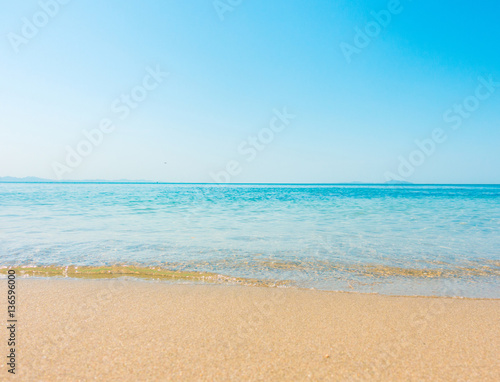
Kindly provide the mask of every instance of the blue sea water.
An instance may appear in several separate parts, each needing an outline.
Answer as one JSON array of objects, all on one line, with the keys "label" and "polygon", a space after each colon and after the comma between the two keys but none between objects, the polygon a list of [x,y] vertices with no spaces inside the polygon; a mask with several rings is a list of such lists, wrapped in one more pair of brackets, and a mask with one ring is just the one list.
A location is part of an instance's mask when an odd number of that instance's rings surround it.
[{"label": "blue sea water", "polygon": [[270,280],[288,280],[297,287],[407,295],[435,295],[500,298],[500,185],[467,186],[307,185],[236,185],[73,183],[1,183],[0,188],[0,265],[100,265],[121,263],[221,273],[228,276]]}]

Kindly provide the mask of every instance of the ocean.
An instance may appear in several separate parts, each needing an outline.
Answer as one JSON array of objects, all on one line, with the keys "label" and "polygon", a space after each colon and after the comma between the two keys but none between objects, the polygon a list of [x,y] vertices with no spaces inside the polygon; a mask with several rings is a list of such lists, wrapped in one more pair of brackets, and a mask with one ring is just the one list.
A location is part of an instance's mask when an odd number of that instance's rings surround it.
[{"label": "ocean", "polygon": [[98,183],[0,183],[0,266],[38,266],[57,265],[96,266],[123,264],[198,272],[211,272],[231,277],[284,282],[293,287],[400,295],[451,296],[489,298],[500,298],[500,186],[496,185],[253,185]]}]

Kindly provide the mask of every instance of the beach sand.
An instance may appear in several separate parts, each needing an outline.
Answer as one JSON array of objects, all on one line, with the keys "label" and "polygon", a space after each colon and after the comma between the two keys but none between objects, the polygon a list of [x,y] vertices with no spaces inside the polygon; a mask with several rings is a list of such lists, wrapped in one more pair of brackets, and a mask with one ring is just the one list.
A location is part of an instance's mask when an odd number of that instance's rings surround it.
[{"label": "beach sand", "polygon": [[[385,296],[353,293],[341,293],[298,289],[174,283],[124,279],[98,280],[17,278],[17,360],[16,377],[9,376],[5,360],[1,364],[0,379],[26,381],[155,381],[346,381],[371,380],[398,381],[500,381],[500,300]],[[1,316],[7,317],[6,298],[2,297],[0,307]],[[2,355],[8,355],[6,341],[1,340]],[[7,330],[4,326],[2,338],[7,338]],[[5,297],[7,281],[2,282]]]}]

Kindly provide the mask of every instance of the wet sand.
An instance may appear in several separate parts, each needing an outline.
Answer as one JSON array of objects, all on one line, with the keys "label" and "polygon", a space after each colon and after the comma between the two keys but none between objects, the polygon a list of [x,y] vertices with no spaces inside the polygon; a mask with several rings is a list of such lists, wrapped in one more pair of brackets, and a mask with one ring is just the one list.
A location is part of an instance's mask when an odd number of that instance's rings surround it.
[{"label": "wet sand", "polygon": [[[376,380],[393,381],[448,381],[453,380],[500,381],[500,300],[414,297],[401,297],[279,288],[186,284],[118,279],[102,280],[17,278],[18,335],[16,381],[34,381],[122,380],[129,381],[340,381]],[[15,379],[7,373],[5,360],[0,366],[0,380]],[[0,298],[0,312],[7,319],[6,298]],[[7,343],[2,339],[0,349],[7,355]],[[6,297],[7,281],[3,278],[1,288]],[[7,330],[4,325],[3,338],[7,339]]]}]

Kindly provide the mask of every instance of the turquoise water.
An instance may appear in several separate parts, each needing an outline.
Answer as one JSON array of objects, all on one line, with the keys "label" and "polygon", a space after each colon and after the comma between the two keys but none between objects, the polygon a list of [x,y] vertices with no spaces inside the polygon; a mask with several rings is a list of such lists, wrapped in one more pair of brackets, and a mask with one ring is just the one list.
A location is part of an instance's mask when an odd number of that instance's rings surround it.
[{"label": "turquoise water", "polygon": [[0,187],[0,265],[99,265],[119,263],[162,266],[166,268],[216,272],[228,276],[291,281],[291,285],[320,289],[414,295],[438,295],[500,298],[500,186],[452,186],[298,185],[226,185],[116,184],[108,183],[98,184],[2,183]]}]

